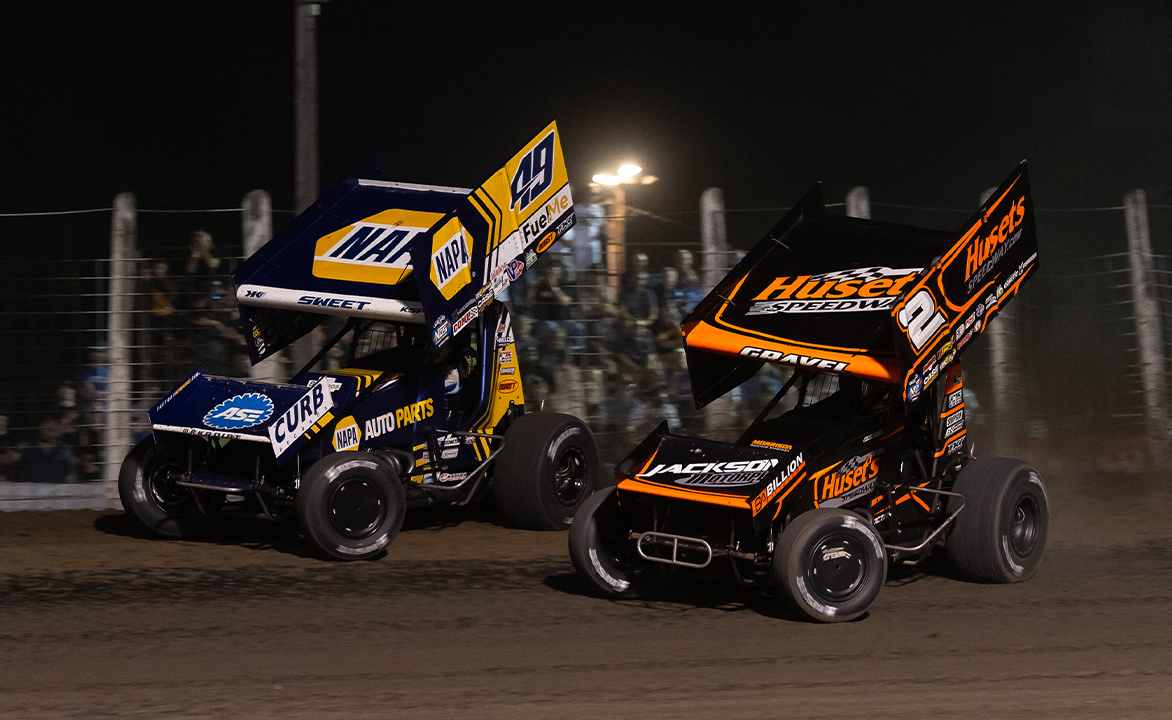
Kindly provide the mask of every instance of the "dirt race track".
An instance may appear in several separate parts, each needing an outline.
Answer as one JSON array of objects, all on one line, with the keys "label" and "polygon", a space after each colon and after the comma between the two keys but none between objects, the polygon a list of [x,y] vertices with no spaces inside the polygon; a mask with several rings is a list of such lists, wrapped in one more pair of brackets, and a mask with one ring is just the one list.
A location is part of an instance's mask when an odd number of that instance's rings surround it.
[{"label": "dirt race track", "polygon": [[531,533],[500,526],[491,507],[408,515],[408,526],[381,560],[352,564],[318,561],[290,528],[263,524],[226,527],[198,542],[171,542],[146,538],[119,512],[0,513],[0,718],[134,717],[279,718],[367,717],[470,718],[700,718],[907,717],[1172,718],[1172,525],[1168,492],[1098,485],[1093,492],[1051,487],[1053,515],[1050,549],[1036,578],[1018,586],[985,586],[957,580],[935,557],[923,572],[894,572],[874,608],[858,622],[829,626],[806,623],[780,610],[776,599],[716,583],[677,589],[651,601],[608,602],[586,595],[567,560],[565,533]]}]

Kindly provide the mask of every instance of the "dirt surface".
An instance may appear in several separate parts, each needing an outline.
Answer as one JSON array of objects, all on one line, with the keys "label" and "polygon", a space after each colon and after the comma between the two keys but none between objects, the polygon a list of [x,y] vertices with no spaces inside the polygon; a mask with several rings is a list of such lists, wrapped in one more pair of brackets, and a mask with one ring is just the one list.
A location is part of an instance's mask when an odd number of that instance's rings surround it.
[{"label": "dirt surface", "polygon": [[532,533],[500,526],[491,507],[408,515],[408,526],[381,560],[349,564],[317,560],[289,527],[234,523],[198,541],[174,542],[145,537],[119,512],[0,513],[0,718],[180,717],[317,718],[411,717],[428,718],[920,717],[1155,718],[1172,713],[1172,523],[1164,512],[1172,493],[1131,481],[1052,489],[1053,521],[1050,546],[1037,577],[1021,585],[993,586],[964,583],[935,558],[919,571],[895,571],[871,612],[856,623],[817,626],[786,613],[775,598],[712,582],[679,588],[651,601],[608,602],[587,595],[568,562],[565,533]]}]

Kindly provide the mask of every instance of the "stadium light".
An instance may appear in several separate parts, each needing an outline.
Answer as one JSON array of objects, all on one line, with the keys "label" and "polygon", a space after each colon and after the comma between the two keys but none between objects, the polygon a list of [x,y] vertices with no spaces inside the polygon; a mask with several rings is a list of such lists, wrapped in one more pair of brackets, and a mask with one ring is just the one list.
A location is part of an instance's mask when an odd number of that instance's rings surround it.
[{"label": "stadium light", "polygon": [[591,187],[627,185],[641,184],[646,185],[656,182],[658,178],[653,175],[644,175],[641,166],[631,163],[625,163],[614,172],[604,172],[593,175]]}]

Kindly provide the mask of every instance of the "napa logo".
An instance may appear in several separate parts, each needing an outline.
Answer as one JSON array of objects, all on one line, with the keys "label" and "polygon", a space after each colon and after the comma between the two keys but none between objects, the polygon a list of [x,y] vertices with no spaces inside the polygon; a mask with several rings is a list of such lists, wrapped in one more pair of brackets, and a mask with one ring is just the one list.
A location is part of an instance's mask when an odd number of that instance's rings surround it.
[{"label": "napa logo", "polygon": [[348,416],[340,421],[336,425],[332,442],[333,446],[336,451],[344,451],[357,449],[360,443],[362,436],[362,431],[353,416]]},{"label": "napa logo", "polygon": [[431,280],[446,300],[451,300],[456,293],[471,282],[470,257],[465,231],[457,219],[452,217],[433,237],[431,263]]},{"label": "napa logo", "polygon": [[523,211],[551,186],[553,179],[555,159],[555,131],[553,129],[522,157],[510,181],[511,197],[510,208],[519,213]]},{"label": "napa logo", "polygon": [[204,416],[203,424],[213,429],[226,430],[236,430],[252,427],[265,422],[273,415],[274,403],[265,395],[258,393],[248,393],[233,397],[220,403]]},{"label": "napa logo", "polygon": [[411,273],[410,254],[411,243],[442,218],[442,214],[398,209],[391,209],[372,215],[324,236],[316,242],[312,273],[315,277],[360,282],[384,284],[398,284]]}]

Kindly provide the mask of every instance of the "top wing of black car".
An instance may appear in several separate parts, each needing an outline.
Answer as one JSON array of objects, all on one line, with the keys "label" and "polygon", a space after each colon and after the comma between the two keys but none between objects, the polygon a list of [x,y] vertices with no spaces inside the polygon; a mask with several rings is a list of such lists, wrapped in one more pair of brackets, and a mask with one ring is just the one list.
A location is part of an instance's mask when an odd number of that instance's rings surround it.
[{"label": "top wing of black car", "polygon": [[[905,385],[905,401],[915,402],[924,383],[954,360],[960,345],[970,343],[1008,296],[1013,295],[1036,264],[1036,244],[1025,163],[1021,164],[958,234],[827,214],[819,186],[810,191],[683,320],[683,331],[694,397],[701,407],[751,378],[766,361]],[[946,343],[963,324],[965,332],[950,347]],[[984,296],[993,291],[993,304]]]}]

